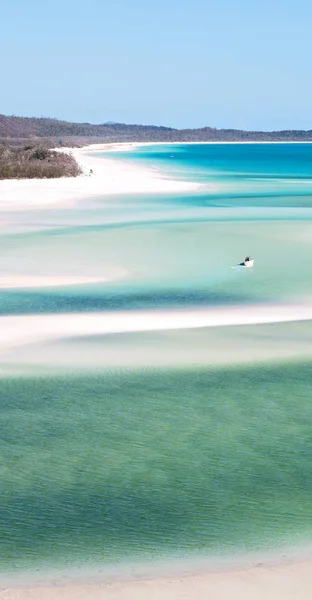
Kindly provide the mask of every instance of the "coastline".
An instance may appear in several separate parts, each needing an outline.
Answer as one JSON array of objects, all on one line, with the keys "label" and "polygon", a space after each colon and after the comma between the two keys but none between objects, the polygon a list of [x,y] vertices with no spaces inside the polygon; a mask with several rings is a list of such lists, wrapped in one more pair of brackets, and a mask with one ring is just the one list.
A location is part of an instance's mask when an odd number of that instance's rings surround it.
[{"label": "coastline", "polygon": [[[162,145],[167,145],[171,146],[180,145],[249,145],[266,144],[270,145],[272,144],[276,145],[293,144],[312,144],[312,141],[237,141],[214,141],[194,141],[158,142],[109,142],[105,144],[102,144],[103,148],[102,151],[116,152],[121,151],[127,151],[135,148],[136,147],[142,147]],[[95,144],[88,147],[92,151],[94,145],[94,152],[99,145]]]},{"label": "coastline", "polygon": [[[94,144],[78,148],[59,148],[53,149],[60,152],[71,153],[82,169],[83,174],[76,177],[66,177],[51,179],[11,179],[0,180],[0,212],[20,210],[70,208],[78,201],[88,198],[104,197],[128,194],[191,192],[203,187],[201,183],[185,182],[167,178],[155,170],[140,166],[132,165],[126,162],[110,158],[97,157],[93,155],[99,152],[105,153],[130,151],[136,148],[154,145],[182,145],[254,144],[307,144],[312,142],[291,141],[287,142],[274,141],[270,142],[262,141],[215,141],[193,142],[119,142],[100,144]],[[213,192],[217,187],[213,184],[209,185],[205,184],[205,189],[209,189]]]},{"label": "coastline", "polygon": [[[137,193],[169,193],[194,191],[201,188],[202,184],[191,182],[185,182],[167,178],[155,170],[140,166],[135,166],[120,160],[93,156],[99,152],[121,152],[130,151],[138,147],[157,145],[185,145],[252,144],[307,144],[312,142],[291,141],[287,142],[274,141],[270,142],[262,141],[219,141],[195,142],[119,142],[100,144],[94,144],[78,148],[55,148],[60,152],[71,153],[84,172],[76,177],[65,177],[53,179],[17,179],[0,180],[0,212],[8,211],[38,209],[70,208],[78,201],[86,198],[103,197]],[[217,186],[205,184],[205,189],[215,190]],[[93,174],[89,175],[92,168]]]},{"label": "coastline", "polygon": [[111,146],[106,144],[98,144],[79,148],[56,148],[60,152],[71,153],[84,172],[76,177],[65,177],[54,179],[40,179],[0,180],[0,211],[26,210],[39,208],[72,207],[78,201],[87,198],[113,196],[121,194],[146,193],[168,193],[193,191],[199,189],[202,185],[191,182],[183,182],[165,178],[159,173],[145,167],[131,165],[124,161],[94,156],[96,152],[111,151]]},{"label": "coastline", "polygon": [[122,571],[110,570],[89,576],[85,573],[56,575],[48,580],[36,579],[0,580],[0,600],[40,600],[44,597],[48,600],[89,600],[93,599],[122,600],[144,600],[149,596],[156,600],[180,600],[188,598],[223,600],[263,600],[264,596],[267,600],[283,600],[287,598],[299,600],[310,600],[312,593],[311,557],[294,558],[284,555],[274,559],[254,560],[225,562],[216,568],[212,564],[209,566],[199,559],[190,564],[182,563],[170,566],[143,567],[132,565]]}]

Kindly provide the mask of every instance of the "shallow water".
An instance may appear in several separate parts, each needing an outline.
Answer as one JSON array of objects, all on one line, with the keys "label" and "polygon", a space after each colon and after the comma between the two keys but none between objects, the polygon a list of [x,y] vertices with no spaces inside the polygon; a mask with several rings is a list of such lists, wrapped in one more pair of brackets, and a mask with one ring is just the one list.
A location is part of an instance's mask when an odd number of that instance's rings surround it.
[{"label": "shallow water", "polygon": [[[180,331],[138,332],[64,338],[0,349],[2,432],[0,444],[2,492],[0,502],[2,545],[0,568],[1,572],[81,565],[98,566],[129,560],[150,560],[156,557],[211,555],[301,543],[311,538],[311,371],[312,326],[309,322],[208,328]],[[135,321],[143,310],[184,309],[242,305],[310,303],[312,295],[310,272],[312,235],[312,145],[263,145],[151,146],[110,156],[149,165],[179,179],[203,182],[204,186],[197,194],[130,196],[80,202],[75,209],[7,213],[0,240],[1,276],[24,275],[104,277],[102,283],[48,288],[5,289],[0,292],[0,312],[3,316],[74,313],[126,310]],[[256,259],[254,269],[233,269],[248,253]]]},{"label": "shallow water", "polygon": [[[163,171],[176,178],[217,185],[216,196],[225,194],[227,199],[232,204],[236,197],[249,198],[247,204],[254,204],[260,195],[260,206],[265,196],[274,197],[282,197],[286,206],[297,206],[297,199],[294,203],[292,198],[302,195],[311,195],[312,190],[311,175],[311,144],[261,144],[257,143],[243,144],[194,144],[154,145],[134,147],[130,157],[136,162],[140,162],[150,167]],[[129,159],[129,153],[118,152],[118,157]],[[110,157],[114,157],[114,153],[110,153]]]},{"label": "shallow water", "polygon": [[274,546],[311,535],[311,398],[310,390],[311,364],[243,368],[163,370],[119,372],[103,375],[4,379],[1,386],[3,434],[1,472],[2,568],[30,568],[34,566],[74,564],[79,562],[91,565],[137,558],[141,560],[173,553],[182,556]]}]

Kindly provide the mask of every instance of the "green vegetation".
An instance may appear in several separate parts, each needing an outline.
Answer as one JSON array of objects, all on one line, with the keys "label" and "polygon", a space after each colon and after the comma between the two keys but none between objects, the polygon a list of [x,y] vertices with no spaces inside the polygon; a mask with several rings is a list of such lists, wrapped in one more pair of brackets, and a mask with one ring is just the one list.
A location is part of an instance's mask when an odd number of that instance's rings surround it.
[{"label": "green vegetation", "polygon": [[70,177],[79,175],[82,172],[75,160],[71,155],[54,151],[44,147],[33,147],[29,145],[24,147],[12,146],[0,146],[0,179],[21,179]]},{"label": "green vegetation", "polygon": [[312,130],[291,130],[267,132],[259,131],[248,131],[229,129],[219,129],[212,127],[205,127],[197,129],[177,129],[159,126],[116,123],[109,122],[100,124],[80,123],[73,123],[50,118],[30,118],[0,115],[0,145],[12,144],[25,145],[30,139],[34,145],[39,143],[48,147],[54,147],[60,145],[67,146],[81,146],[93,143],[132,142],[157,141],[161,142],[210,141],[312,141]]}]

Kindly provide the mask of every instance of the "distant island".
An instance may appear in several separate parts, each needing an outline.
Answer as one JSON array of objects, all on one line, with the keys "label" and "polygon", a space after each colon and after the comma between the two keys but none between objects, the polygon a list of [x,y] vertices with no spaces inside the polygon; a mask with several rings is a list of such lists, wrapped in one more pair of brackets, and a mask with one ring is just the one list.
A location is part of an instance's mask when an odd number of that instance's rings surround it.
[{"label": "distant island", "polygon": [[252,131],[206,127],[195,129],[178,129],[160,126],[128,124],[107,122],[102,124],[75,123],[49,118],[35,118],[0,115],[0,179],[13,178],[44,178],[79,175],[80,170],[76,162],[69,154],[52,152],[50,148],[63,147],[79,147],[91,144],[133,142],[284,142],[307,142],[312,141],[312,130]]}]

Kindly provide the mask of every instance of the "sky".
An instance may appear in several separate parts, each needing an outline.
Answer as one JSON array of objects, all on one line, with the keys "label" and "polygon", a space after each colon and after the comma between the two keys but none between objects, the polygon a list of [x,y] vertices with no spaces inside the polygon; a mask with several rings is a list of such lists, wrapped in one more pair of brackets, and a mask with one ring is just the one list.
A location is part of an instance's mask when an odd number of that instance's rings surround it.
[{"label": "sky", "polygon": [[18,0],[0,0],[0,113],[8,115],[53,117],[78,122],[103,123],[107,121],[162,125],[181,128],[210,127],[263,130],[284,129],[312,129],[312,34],[312,0]]}]

